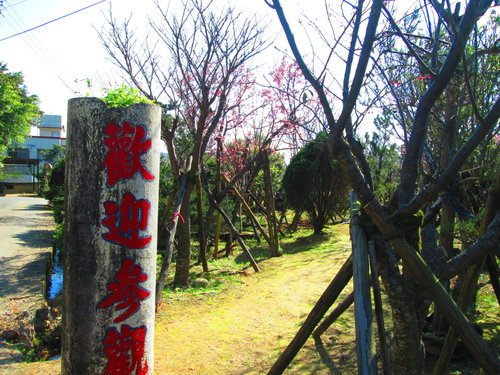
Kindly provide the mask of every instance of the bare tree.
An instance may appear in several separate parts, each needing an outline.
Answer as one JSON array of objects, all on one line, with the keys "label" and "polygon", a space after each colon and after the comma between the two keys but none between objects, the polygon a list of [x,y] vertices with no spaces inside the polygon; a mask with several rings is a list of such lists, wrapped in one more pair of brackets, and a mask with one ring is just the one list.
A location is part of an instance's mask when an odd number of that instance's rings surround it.
[{"label": "bare tree", "polygon": [[[110,12],[107,30],[100,32],[102,43],[115,63],[126,73],[129,83],[138,88],[146,97],[165,103],[165,120],[162,126],[162,135],[167,147],[169,160],[179,187],[184,178],[186,183],[183,189],[179,189],[177,201],[181,202],[179,215],[175,215],[173,221],[183,218],[178,225],[178,242],[175,278],[174,283],[179,286],[188,286],[191,253],[190,240],[190,201],[193,190],[199,181],[203,156],[217,128],[223,126],[224,115],[236,104],[232,95],[238,86],[247,84],[248,62],[266,47],[264,36],[264,26],[254,17],[246,17],[232,8],[214,8],[214,1],[183,0],[179,12],[174,12],[157,2],[158,19],[150,19],[148,27],[151,32],[140,40],[131,27],[131,18],[119,25]],[[164,285],[158,285],[157,289],[160,293]]]},{"label": "bare tree", "polygon": [[[347,19],[347,26],[341,29],[341,35],[347,35],[351,38],[342,44],[341,37],[329,39],[319,30],[330,51],[321,68],[307,62],[294,36],[280,0],[264,0],[277,14],[294,56],[304,75],[314,88],[319,98],[329,127],[331,153],[340,157],[366,216],[377,230],[371,233],[377,245],[380,272],[392,309],[394,341],[391,347],[393,373],[422,374],[425,361],[421,342],[424,316],[431,301],[439,309],[483,368],[491,375],[500,371],[499,361],[470,324],[421,256],[420,234],[424,235],[426,224],[435,219],[440,195],[448,190],[467,160],[484,141],[489,139],[497,123],[500,112],[500,102],[497,89],[494,98],[482,94],[472,78],[477,65],[471,64],[471,55],[478,61],[486,56],[473,51],[477,23],[492,4],[492,0],[470,0],[462,14],[450,8],[450,1],[421,2],[420,11],[426,22],[425,28],[403,31],[395,18],[395,9],[388,9],[383,0],[349,2],[344,0],[340,6],[343,21]],[[367,100],[361,94],[371,94],[366,88],[371,84],[384,86],[385,81],[385,93],[372,91],[378,101],[383,95],[391,95],[400,119],[399,127],[404,143],[404,155],[400,173],[400,183],[396,194],[387,206],[382,206],[372,187],[370,168],[355,136],[353,124],[361,104]],[[420,91],[412,92],[413,103],[403,102],[390,77],[391,71],[380,69],[381,52],[375,47],[382,44],[387,33],[397,36],[395,43],[385,52],[393,56],[404,54],[405,69],[414,65],[415,80],[422,76]],[[429,180],[422,162],[429,161],[427,152],[433,136],[437,142],[451,140],[444,131],[438,135],[430,130],[433,123],[445,124],[453,119],[456,123],[448,126],[472,126],[457,152],[443,158]],[[497,220],[500,214],[497,207],[487,231],[462,253],[472,255],[460,266],[465,267],[481,260],[486,253],[497,248],[500,237]],[[343,62],[342,69],[344,75],[339,86],[342,90],[342,105],[336,116],[332,101],[328,97],[329,86],[340,80],[326,81],[330,59],[334,54]],[[474,116],[456,117],[456,107],[446,106],[451,100],[467,104]],[[436,272],[445,281],[454,275],[444,272],[454,263],[452,258]],[[331,30],[335,30],[334,18],[329,1],[324,2]],[[420,209],[426,212],[423,222],[417,213]],[[495,45],[491,44],[481,49],[493,51]],[[439,252],[439,248],[435,242],[430,251]],[[482,252],[478,251],[477,241],[483,243]],[[336,59],[335,74],[341,70]],[[401,258],[402,268],[395,264]],[[280,373],[273,368],[269,374]]]}]

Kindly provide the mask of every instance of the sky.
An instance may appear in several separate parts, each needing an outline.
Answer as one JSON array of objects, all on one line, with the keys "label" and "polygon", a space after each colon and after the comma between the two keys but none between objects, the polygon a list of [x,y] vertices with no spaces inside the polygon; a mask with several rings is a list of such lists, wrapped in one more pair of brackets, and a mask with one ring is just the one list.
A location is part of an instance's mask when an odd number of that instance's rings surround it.
[{"label": "sky", "polygon": [[[122,84],[119,69],[110,62],[106,53],[99,40],[97,32],[105,22],[105,15],[111,5],[117,20],[132,14],[138,26],[146,24],[146,16],[155,12],[153,0],[15,0],[4,0],[0,19],[0,61],[6,64],[10,72],[23,72],[25,84],[30,94],[35,94],[40,98],[42,111],[46,114],[62,115],[65,126],[68,99],[89,94],[93,96],[102,96],[101,85],[118,86]],[[263,0],[215,0],[215,3],[230,4],[247,12],[256,12],[262,17],[267,16],[271,24],[270,34],[277,37],[276,43],[286,48],[276,16]],[[323,0],[308,0],[306,4],[300,0],[286,0],[282,2],[288,17],[300,17],[301,8],[306,7],[309,16],[314,19],[314,13],[323,11]],[[414,4],[419,0],[397,0],[402,3]],[[86,83],[87,78],[93,82],[93,87],[89,89]],[[178,5],[181,0],[171,0],[172,7]],[[34,29],[21,35],[13,35],[33,28]]]},{"label": "sky", "polygon": [[[115,16],[120,19],[132,14],[139,24],[146,21],[147,14],[154,11],[153,0],[42,0],[6,0],[0,16],[0,61],[6,64],[10,72],[23,72],[24,82],[30,94],[35,94],[40,98],[42,111],[46,114],[63,115],[63,125],[65,121],[68,99],[89,93],[93,96],[102,96],[100,84],[120,85],[122,82],[118,68],[111,63],[99,40],[97,32],[102,26],[111,3]],[[262,0],[253,0],[254,4],[249,11],[270,12]],[[79,10],[86,7],[90,7],[18,36],[11,36]],[[93,81],[93,88],[89,89],[86,83],[87,78]],[[239,0],[232,0],[231,3],[243,3]],[[226,1],[216,0],[216,2],[226,3]],[[174,5],[179,1],[173,0]]]}]

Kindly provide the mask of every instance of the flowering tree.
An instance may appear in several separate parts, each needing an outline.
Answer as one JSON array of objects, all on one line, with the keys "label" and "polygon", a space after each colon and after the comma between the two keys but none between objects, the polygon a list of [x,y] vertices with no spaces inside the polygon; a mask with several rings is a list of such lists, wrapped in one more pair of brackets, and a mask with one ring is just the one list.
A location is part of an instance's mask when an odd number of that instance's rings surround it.
[{"label": "flowering tree", "polygon": [[315,138],[319,131],[326,130],[326,123],[321,113],[319,100],[310,83],[306,81],[298,64],[289,58],[284,56],[279,64],[269,74],[269,78],[266,77],[267,83],[260,92],[263,103],[262,113],[264,114],[262,128],[266,127],[273,131],[284,125],[288,125],[282,129],[276,140],[276,148],[280,150],[286,150],[293,155],[307,142]]},{"label": "flowering tree", "polygon": [[[174,284],[182,286],[188,285],[191,250],[190,243],[190,199],[196,185],[200,185],[200,173],[202,166],[202,158],[214,135],[224,124],[225,116],[238,99],[233,96],[238,86],[243,85],[248,69],[245,65],[265,47],[263,28],[255,18],[246,18],[232,8],[221,8],[214,10],[214,1],[183,0],[180,13],[175,14],[157,3],[158,20],[151,20],[150,25],[156,37],[154,44],[150,43],[151,34],[139,43],[130,25],[130,19],[119,25],[110,13],[108,21],[108,30],[100,33],[104,46],[119,67],[126,72],[129,81],[149,99],[166,102],[162,135],[167,147],[171,166],[177,182],[178,190],[177,203],[173,220],[177,226],[179,216],[183,219],[178,228],[178,252]],[[163,286],[160,278],[158,289],[160,295]],[[180,145],[176,140],[180,138],[188,140]],[[167,270],[161,270],[164,277]],[[172,226],[171,237],[175,234]]]}]

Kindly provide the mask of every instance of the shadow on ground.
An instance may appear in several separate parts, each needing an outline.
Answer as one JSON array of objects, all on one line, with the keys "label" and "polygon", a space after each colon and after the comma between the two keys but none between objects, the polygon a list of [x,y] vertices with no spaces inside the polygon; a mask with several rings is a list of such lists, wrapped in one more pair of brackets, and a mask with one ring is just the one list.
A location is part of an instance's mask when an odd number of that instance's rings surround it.
[{"label": "shadow on ground", "polygon": [[[296,238],[295,242],[287,243],[282,242],[281,249],[283,254],[291,255],[312,250],[328,242],[333,247],[333,245],[340,240],[333,235],[328,233],[322,233],[320,234]],[[250,251],[257,263],[269,259],[269,248],[267,243],[263,240],[260,245],[252,247]],[[248,258],[246,254],[242,252],[236,256],[234,261],[238,264],[243,264],[248,263]]]},{"label": "shadow on ground", "polygon": [[[26,295],[41,294],[43,290],[42,286],[43,280],[39,276],[44,274],[47,260],[49,256],[50,252],[44,252],[34,255],[19,255],[8,258],[2,258],[0,261],[0,267],[2,271],[0,274],[0,298],[10,295]],[[25,263],[24,258],[28,256],[33,259]]]},{"label": "shadow on ground", "polygon": [[22,246],[37,248],[51,247],[52,246],[54,231],[52,230],[42,230],[32,229],[34,230],[29,230],[25,232],[14,236],[14,237],[22,241]]},{"label": "shadow on ground", "polygon": [[50,214],[51,211],[49,207],[45,204],[34,204],[24,207],[15,209],[14,211],[45,211]]}]

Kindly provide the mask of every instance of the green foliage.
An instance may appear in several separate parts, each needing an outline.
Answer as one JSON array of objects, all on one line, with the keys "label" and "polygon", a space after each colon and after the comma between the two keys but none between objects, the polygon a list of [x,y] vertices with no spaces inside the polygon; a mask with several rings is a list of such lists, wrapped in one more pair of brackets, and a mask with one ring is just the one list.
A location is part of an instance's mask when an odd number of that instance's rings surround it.
[{"label": "green foliage", "polygon": [[64,223],[57,223],[56,226],[55,232],[53,237],[54,241],[54,247],[57,249],[63,249],[64,228]]},{"label": "green foliage", "polygon": [[55,163],[54,167],[51,172],[49,177],[48,186],[43,190],[42,195],[48,200],[52,207],[54,214],[54,218],[56,223],[62,223],[64,219],[64,191],[65,169],[65,159],[61,158]]},{"label": "green foliage", "polygon": [[158,224],[158,234],[161,236],[165,229],[165,220],[170,220],[171,216],[172,207],[175,201],[175,197],[173,195],[175,192],[175,181],[174,177],[173,172],[168,159],[162,156],[160,160],[160,172],[159,185]]},{"label": "green foliage", "polygon": [[[275,196],[280,185],[284,175],[286,167],[283,154],[275,153],[269,154],[269,161],[271,176],[272,184]],[[259,198],[263,199],[265,193],[264,174],[264,170],[259,171],[251,189],[255,196]]]},{"label": "green foliage", "polygon": [[24,138],[29,134],[30,128],[42,114],[38,106],[39,100],[36,95],[29,95],[24,83],[23,75],[20,73],[13,73],[9,72],[5,64],[0,62],[0,167],[2,161],[5,157],[7,149],[13,142],[23,142]]},{"label": "green foliage", "polygon": [[374,123],[377,128],[377,132],[370,134],[366,133],[364,143],[367,160],[371,170],[375,194],[380,201],[384,204],[388,202],[393,194],[396,190],[399,183],[399,166],[401,159],[397,145],[391,142],[390,134],[391,116],[390,112],[386,109],[383,114],[376,117]]},{"label": "green foliage", "polygon": [[348,203],[347,195],[349,186],[348,181],[338,160],[332,160],[326,146],[328,135],[324,132],[320,132],[314,141],[307,144],[292,158],[284,174],[282,185],[288,203],[296,210],[303,210],[307,212],[314,228],[316,234],[321,232],[328,220],[336,216],[341,216],[346,210]]},{"label": "green foliage", "polygon": [[41,155],[44,161],[50,164],[51,166],[44,164],[41,172],[37,176],[41,184],[40,187],[42,194],[50,189],[49,184],[50,176],[52,172],[52,166],[57,163],[57,161],[64,157],[66,150],[66,146],[54,145],[52,149],[45,150],[41,150]]},{"label": "green foliage", "polygon": [[461,242],[467,245],[471,245],[473,241],[479,237],[479,222],[474,218],[465,218],[467,219],[457,220],[455,227],[456,231]]},{"label": "green foliage", "polygon": [[141,95],[139,90],[124,85],[120,87],[113,90],[107,89],[103,89],[105,94],[102,99],[110,108],[125,107],[138,103],[142,103],[155,104],[155,102]]},{"label": "green foliage", "polygon": [[42,159],[51,164],[54,164],[65,155],[66,150],[66,146],[63,146],[55,144],[56,145],[53,145],[52,149],[45,150],[41,150]]},{"label": "green foliage", "polygon": [[160,170],[159,193],[159,197],[167,197],[174,192],[175,188],[175,184],[173,172],[169,162],[167,158],[161,156],[160,161]]}]

